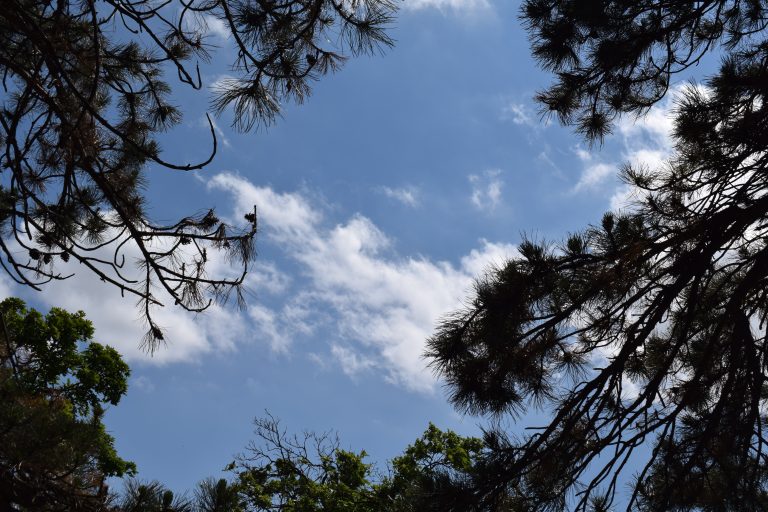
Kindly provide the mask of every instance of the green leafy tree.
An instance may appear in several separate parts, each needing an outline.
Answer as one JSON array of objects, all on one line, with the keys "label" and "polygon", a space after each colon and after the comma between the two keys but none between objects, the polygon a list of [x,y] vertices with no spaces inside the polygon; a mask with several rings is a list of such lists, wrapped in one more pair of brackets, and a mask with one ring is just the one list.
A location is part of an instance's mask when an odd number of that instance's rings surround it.
[{"label": "green leafy tree", "polygon": [[398,512],[441,511],[452,507],[461,508],[471,504],[471,483],[477,471],[477,465],[481,455],[486,447],[482,439],[470,437],[463,437],[451,431],[442,431],[431,423],[422,437],[406,448],[403,454],[393,459],[391,463],[391,474],[380,483],[376,490],[381,503],[381,510],[389,510]]},{"label": "green leafy tree", "polygon": [[[482,439],[461,437],[450,431],[442,431],[433,425],[400,456],[393,459],[386,474],[380,473],[374,465],[365,461],[366,451],[356,452],[342,449],[336,435],[306,432],[302,435],[289,435],[276,419],[269,416],[255,420],[257,439],[249,444],[245,452],[226,468],[234,474],[232,481],[207,479],[198,485],[192,510],[203,512],[225,511],[242,512],[274,511],[315,512],[323,511],[356,512],[377,511],[406,512],[424,510],[444,510],[448,503],[455,504],[468,497],[456,490],[457,486],[467,487],[477,471],[475,467],[486,447]],[[166,489],[155,483],[154,495],[161,496]],[[127,494],[135,496],[137,487],[133,483]],[[146,510],[123,507],[120,512]],[[449,496],[442,491],[449,487],[453,490]]]},{"label": "green leafy tree", "polygon": [[257,440],[249,444],[246,451],[227,468],[236,474],[236,484],[248,511],[277,511],[306,512],[331,510],[343,512],[376,510],[371,480],[371,466],[363,461],[366,455],[364,451],[357,453],[341,449],[338,438],[329,434],[306,433],[302,436],[288,434],[272,416],[255,420]]},{"label": "green leafy tree", "polygon": [[768,263],[768,171],[768,44],[765,39],[768,9],[762,2],[711,1],[684,3],[564,0],[526,0],[522,12],[531,34],[534,56],[557,76],[554,84],[538,96],[544,107],[592,140],[600,140],[621,113],[641,114],[666,94],[672,77],[698,62],[704,53],[718,47],[723,51],[721,68],[701,86],[689,86],[676,104],[674,130],[675,153],[666,164],[656,169],[625,167],[621,175],[636,189],[637,203],[623,212],[606,214],[600,224],[574,234],[560,244],[522,242],[519,257],[487,272],[478,282],[469,307],[446,318],[429,342],[428,357],[448,384],[452,402],[462,411],[516,416],[539,406],[551,412],[549,421],[527,435],[511,437],[498,429],[473,490],[477,510],[501,509],[512,497],[520,510],[605,510],[616,504],[617,488],[630,487],[621,506],[641,510],[763,510],[768,508],[768,464],[767,455],[768,357],[766,338]]},{"label": "green leafy tree", "polygon": [[381,473],[373,464],[365,462],[366,451],[357,452],[341,449],[338,437],[329,433],[321,434],[306,432],[301,435],[290,435],[273,416],[255,419],[257,437],[226,469],[235,476],[230,480],[208,478],[199,483],[192,498],[176,495],[159,482],[142,483],[134,479],[127,480],[122,494],[113,499],[109,512],[263,512],[271,511],[312,512],[328,511],[389,512],[439,511],[458,506],[471,505],[473,480],[482,474],[478,467],[489,447],[484,439],[460,436],[451,431],[443,431],[431,424],[421,437],[390,462],[386,473]]},{"label": "green leafy tree", "polygon": [[42,511],[101,510],[108,499],[106,477],[134,474],[135,466],[117,455],[111,438],[101,421],[105,404],[116,405],[126,392],[129,369],[115,350],[92,341],[93,327],[82,312],[72,314],[54,307],[46,316],[29,308],[19,298],[0,301],[0,510]]},{"label": "green leafy tree", "polygon": [[[371,52],[392,43],[384,31],[395,10],[393,0],[174,0],[160,3],[143,0],[74,1],[8,0],[0,11],[0,103],[0,263],[14,281],[37,289],[48,281],[70,277],[60,266],[70,260],[140,301],[148,324],[147,347],[152,351],[164,335],[152,319],[150,307],[167,300],[190,311],[202,311],[215,300],[226,300],[233,292],[242,301],[241,284],[251,258],[257,222],[255,211],[245,212],[245,228],[234,229],[221,221],[212,210],[168,224],[154,223],[146,213],[143,185],[147,168],[188,171],[204,168],[215,157],[216,135],[211,122],[212,150],[195,163],[174,163],[163,157],[157,136],[181,122],[182,112],[171,100],[171,86],[164,78],[168,72],[178,77],[178,83],[197,89],[204,88],[197,62],[210,58],[207,24],[216,22],[229,31],[236,55],[232,67],[237,76],[221,83],[211,100],[217,112],[232,106],[236,125],[243,130],[274,121],[283,101],[303,101],[311,90],[311,82],[338,68],[349,55]],[[209,275],[207,265],[214,251],[221,251],[243,270],[235,275]],[[135,253],[139,263],[135,269],[125,267]]]}]

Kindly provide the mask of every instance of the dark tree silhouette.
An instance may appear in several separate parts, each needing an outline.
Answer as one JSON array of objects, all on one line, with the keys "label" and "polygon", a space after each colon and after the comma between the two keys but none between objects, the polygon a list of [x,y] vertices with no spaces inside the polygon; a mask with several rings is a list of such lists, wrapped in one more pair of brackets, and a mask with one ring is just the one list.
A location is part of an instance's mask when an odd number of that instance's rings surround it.
[{"label": "dark tree silhouette", "polygon": [[606,213],[600,225],[572,235],[560,245],[524,241],[520,257],[492,270],[477,283],[470,306],[446,319],[429,342],[428,355],[435,369],[445,378],[453,404],[465,412],[519,415],[537,406],[549,411],[548,423],[516,438],[495,427],[487,434],[491,449],[473,486],[476,509],[503,509],[502,503],[517,503],[513,510],[609,510],[620,487],[630,486],[623,502],[628,510],[768,510],[768,435],[768,357],[766,339],[768,264],[768,44],[765,37],[768,9],[760,2],[701,2],[679,3],[561,0],[528,0],[522,13],[530,29],[534,55],[558,76],[555,85],[538,96],[543,105],[593,141],[605,135],[618,114],[643,112],[666,93],[672,75],[697,62],[703,53],[719,44],[724,51],[721,69],[701,87],[688,87],[675,110],[674,156],[659,169],[625,167],[621,174],[637,191],[637,203],[622,213]]},{"label": "dark tree silhouette", "polygon": [[[105,512],[196,512],[195,502],[183,495],[177,495],[157,481],[147,482],[141,482],[135,479],[130,479],[125,482],[123,491],[119,497],[113,498],[113,507],[105,508]],[[209,512],[201,506],[199,510]],[[232,512],[237,512],[237,509],[232,509]]]},{"label": "dark tree silhouette", "polygon": [[[368,53],[393,43],[383,31],[394,13],[393,0],[253,0],[85,1],[9,0],[0,8],[0,72],[3,88],[0,121],[0,228],[0,264],[16,282],[38,289],[44,282],[69,277],[60,270],[60,263],[72,260],[140,301],[148,323],[147,347],[152,351],[164,336],[152,319],[150,306],[167,300],[191,311],[200,311],[234,292],[240,300],[242,280],[252,256],[257,212],[245,212],[246,228],[234,231],[210,211],[165,226],[154,223],[146,216],[142,185],[147,168],[187,171],[204,168],[216,153],[216,137],[211,123],[212,151],[201,162],[178,164],[163,159],[156,137],[179,122],[182,112],[172,104],[166,74],[176,75],[179,83],[199,90],[203,85],[195,62],[209,57],[205,24],[219,22],[230,32],[237,56],[232,66],[238,77],[222,82],[211,103],[217,111],[233,106],[236,125],[243,130],[274,121],[284,100],[301,102],[310,93],[310,82],[342,65],[346,54]],[[210,250],[222,251],[243,270],[234,276],[210,276],[206,271]],[[127,250],[132,247],[138,255],[140,274],[132,274]]]},{"label": "dark tree silhouette", "polygon": [[526,0],[522,8],[522,15],[531,37],[533,55],[543,67],[556,73],[557,81],[536,97],[546,110],[555,113],[563,123],[572,124],[590,140],[599,139],[610,131],[610,123],[619,113],[643,113],[667,93],[672,77],[699,63],[705,53],[720,45],[729,51],[740,48],[757,59],[763,43],[762,32],[766,27],[765,6],[756,1],[745,2],[733,1],[670,2],[598,0]]}]

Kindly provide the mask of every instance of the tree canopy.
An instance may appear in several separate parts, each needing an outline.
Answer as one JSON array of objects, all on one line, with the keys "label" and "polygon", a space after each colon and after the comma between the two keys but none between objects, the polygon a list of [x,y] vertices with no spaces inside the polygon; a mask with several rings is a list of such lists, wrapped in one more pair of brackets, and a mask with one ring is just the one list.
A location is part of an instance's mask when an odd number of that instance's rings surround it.
[{"label": "tree canopy", "polygon": [[[173,102],[167,75],[176,75],[178,84],[198,89],[204,88],[197,62],[210,58],[207,24],[220,23],[230,34],[237,53],[232,68],[236,76],[220,83],[211,102],[217,112],[232,106],[236,125],[243,130],[274,121],[284,101],[304,101],[312,81],[338,68],[349,55],[370,52],[393,43],[384,31],[396,7],[391,0],[257,0],[183,0],[155,3],[139,0],[94,2],[88,1],[9,0],[0,13],[0,72],[2,80],[0,127],[0,227],[0,264],[16,282],[36,288],[51,280],[70,277],[61,267],[70,260],[140,301],[148,324],[147,347],[153,349],[164,336],[152,319],[150,306],[167,301],[192,311],[200,311],[233,293],[241,300],[241,285],[253,252],[257,221],[255,209],[244,213],[246,227],[234,230],[210,210],[162,225],[147,217],[143,186],[147,169],[190,171],[204,168],[216,155],[216,134],[209,118],[213,149],[197,163],[175,163],[164,159],[158,140],[160,134],[181,122],[182,112]],[[243,270],[233,276],[208,274],[209,251],[221,251]],[[138,276],[130,267],[133,248],[138,259]]]},{"label": "tree canopy", "polygon": [[493,442],[472,490],[476,509],[498,509],[513,496],[520,510],[605,510],[618,503],[635,510],[761,510],[768,507],[768,464],[767,455],[768,357],[766,337],[768,262],[767,227],[768,53],[765,4],[723,1],[681,3],[563,0],[527,0],[522,9],[536,59],[556,73],[556,83],[538,96],[543,106],[591,140],[600,140],[620,113],[641,114],[666,94],[673,76],[699,61],[704,52],[722,49],[721,68],[702,85],[687,86],[674,110],[674,155],[662,166],[653,169],[627,165],[620,174],[635,189],[635,203],[621,212],[606,213],[601,222],[554,244],[527,240],[519,246],[521,256],[491,270],[477,282],[470,306],[445,319],[427,345],[433,367],[445,378],[452,402],[462,411],[519,417],[534,408],[546,410],[550,421],[516,437],[496,428],[488,432]]},{"label": "tree canopy", "polygon": [[476,463],[485,447],[481,439],[460,436],[450,430],[444,431],[431,424],[422,436],[391,461],[388,472],[383,474],[373,464],[364,462],[366,451],[356,452],[341,449],[338,437],[329,433],[324,434],[306,433],[302,436],[288,435],[275,418],[269,416],[255,420],[257,437],[229,468],[236,473],[234,485],[243,499],[244,510],[253,511],[285,510],[306,512],[331,510],[356,512],[375,511],[409,512],[414,511],[445,510],[447,505],[461,506],[461,494],[457,492],[444,492],[446,483],[450,481],[453,485],[471,478]]},{"label": "tree canopy", "polygon": [[129,475],[135,473],[135,465],[119,457],[101,419],[106,405],[116,405],[127,390],[128,367],[115,350],[92,341],[93,327],[82,312],[72,314],[55,307],[45,316],[16,299],[5,299],[0,305],[0,511],[61,512],[76,510],[90,511],[102,510],[108,498],[106,477]]},{"label": "tree canopy", "polygon": [[142,483],[133,479],[126,481],[125,489],[113,502],[112,512],[266,512],[271,511],[304,512],[323,511],[386,512],[439,511],[460,503],[461,493],[443,493],[446,483],[455,484],[472,478],[481,453],[487,448],[481,439],[460,436],[451,431],[443,431],[431,424],[422,436],[391,461],[386,473],[365,461],[367,454],[343,449],[338,437],[331,433],[305,432],[301,435],[290,435],[271,414],[255,420],[257,438],[226,468],[234,475],[232,479],[203,479],[191,497],[175,494],[159,482]]},{"label": "tree canopy", "polygon": [[719,48],[725,49],[725,64],[720,76],[728,76],[725,68],[760,59],[764,52],[765,6],[758,2],[719,0],[688,3],[640,2],[609,0],[526,0],[522,7],[522,18],[529,31],[533,55],[545,69],[553,71],[557,78],[554,84],[536,96],[546,112],[555,113],[563,123],[575,125],[578,131],[591,140],[600,139],[610,131],[612,121],[620,114],[645,112],[668,93],[671,79],[698,64],[707,52]]}]

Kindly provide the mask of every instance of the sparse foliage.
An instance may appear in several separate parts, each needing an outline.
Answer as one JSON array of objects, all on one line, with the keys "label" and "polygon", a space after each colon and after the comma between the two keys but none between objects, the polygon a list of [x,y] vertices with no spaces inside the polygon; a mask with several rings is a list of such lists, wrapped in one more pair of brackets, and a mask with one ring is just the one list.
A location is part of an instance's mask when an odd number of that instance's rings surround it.
[{"label": "sparse foliage", "polygon": [[243,504],[243,500],[239,493],[238,486],[230,484],[226,479],[222,479],[216,480],[212,478],[208,478],[199,483],[195,493],[196,508],[197,512],[244,512]]},{"label": "sparse foliage", "polygon": [[370,482],[371,466],[363,462],[366,452],[357,453],[341,449],[338,438],[331,434],[306,433],[301,436],[289,435],[272,416],[255,420],[257,439],[249,444],[246,451],[228,468],[236,473],[239,490],[249,511],[300,511],[305,512],[331,510],[346,512],[376,510]]},{"label": "sparse foliage", "polygon": [[134,479],[130,479],[126,481],[122,495],[117,499],[118,503],[110,512],[196,512],[192,501],[186,497],[176,495],[160,483],[155,481],[144,483]]},{"label": "sparse foliage", "polygon": [[[86,1],[8,0],[0,11],[0,72],[2,79],[0,122],[0,264],[15,281],[37,289],[47,281],[69,277],[69,260],[139,300],[148,323],[147,347],[153,351],[164,335],[152,318],[150,306],[167,302],[198,312],[234,293],[240,301],[243,278],[254,253],[253,243],[257,225],[256,211],[245,212],[245,229],[236,230],[222,222],[212,210],[163,225],[148,219],[142,186],[147,169],[190,171],[206,167],[216,153],[216,137],[211,123],[212,151],[199,162],[177,164],[164,159],[157,136],[180,122],[183,113],[172,101],[166,74],[177,75],[178,83],[197,89],[204,87],[196,62],[209,57],[208,24],[217,24],[227,31],[237,54],[232,66],[236,77],[221,82],[211,102],[217,111],[233,106],[236,126],[246,129],[273,121],[283,101],[302,101],[309,94],[311,81],[338,68],[348,54],[370,52],[393,43],[384,31],[396,7],[391,0],[258,0]],[[210,251],[222,251],[243,270],[233,276],[208,275]],[[139,262],[138,276],[131,270],[134,253]]]}]

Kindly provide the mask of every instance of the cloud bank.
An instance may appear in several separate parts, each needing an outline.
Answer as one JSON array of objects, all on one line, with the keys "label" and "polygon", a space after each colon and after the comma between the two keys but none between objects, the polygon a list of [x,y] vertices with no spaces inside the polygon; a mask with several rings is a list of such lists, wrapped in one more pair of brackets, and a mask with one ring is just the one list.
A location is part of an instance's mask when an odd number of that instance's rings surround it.
[{"label": "cloud bank", "polygon": [[[115,346],[130,362],[143,364],[200,363],[208,357],[236,353],[239,344],[256,343],[277,354],[305,353],[325,367],[335,366],[353,378],[378,376],[396,385],[418,392],[432,392],[436,381],[422,358],[425,341],[441,317],[461,306],[475,280],[491,264],[500,264],[517,253],[514,246],[480,240],[477,247],[454,263],[432,260],[421,255],[400,256],[391,239],[366,217],[358,213],[337,224],[325,219],[325,208],[314,204],[305,192],[279,192],[269,187],[260,187],[233,173],[220,173],[208,181],[208,187],[229,194],[232,216],[258,205],[261,248],[269,247],[274,261],[259,259],[248,274],[246,285],[254,294],[244,312],[216,305],[201,314],[190,314],[170,303],[154,310],[153,317],[166,331],[167,345],[150,356],[138,347],[146,328],[134,300],[71,261],[63,272],[77,272],[73,279],[48,284],[39,298],[46,306],[60,306],[74,311],[83,309],[95,324],[98,341]],[[211,274],[220,276],[230,271],[225,262],[211,259]],[[125,251],[126,262],[138,262],[138,253],[128,246]],[[10,294],[25,292],[0,282]],[[493,182],[484,192],[494,202]]]}]

